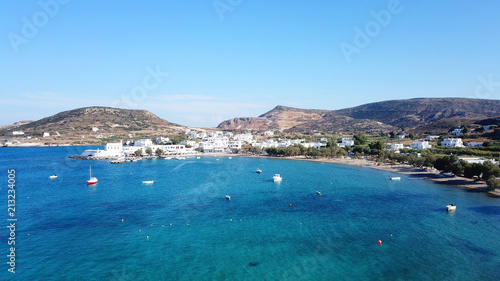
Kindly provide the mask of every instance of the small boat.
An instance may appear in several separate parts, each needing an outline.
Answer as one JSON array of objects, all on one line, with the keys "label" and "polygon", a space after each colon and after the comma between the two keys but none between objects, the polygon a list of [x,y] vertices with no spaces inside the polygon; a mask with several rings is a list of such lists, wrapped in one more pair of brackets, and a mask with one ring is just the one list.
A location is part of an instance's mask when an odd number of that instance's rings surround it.
[{"label": "small boat", "polygon": [[48,177],[51,179],[54,179],[59,177],[56,175],[52,175]]},{"label": "small boat", "polygon": [[320,195],[321,197],[322,195],[320,191],[316,191],[316,194]]},{"label": "small boat", "polygon": [[97,183],[98,181],[99,180],[95,177],[92,177],[91,172],[91,167],[89,167],[89,180],[87,182],[88,185],[92,185]]},{"label": "small boat", "polygon": [[111,164],[116,164],[123,163],[127,160],[124,158],[118,158],[113,160],[112,159]]},{"label": "small boat", "polygon": [[231,197],[228,195],[227,195],[224,197],[228,200],[231,200]]},{"label": "small boat", "polygon": [[200,159],[199,155],[197,158],[196,156],[196,159]]},{"label": "small boat", "polygon": [[261,174],[262,172],[263,171],[258,168],[256,171],[256,173],[257,173]]},{"label": "small boat", "polygon": [[401,177],[390,177],[390,180],[401,180]]},{"label": "small boat", "polygon": [[456,205],[452,204],[450,204],[445,207],[447,207],[447,211],[450,212],[455,211],[456,209]]},{"label": "small boat", "polygon": [[152,184],[155,182],[152,180],[148,181],[142,181],[142,184]]},{"label": "small boat", "polygon": [[282,180],[282,176],[281,178],[280,174],[275,174],[273,177],[274,182],[281,182]]},{"label": "small boat", "polygon": [[180,160],[184,160],[187,158],[182,156],[176,156],[178,157],[174,157],[173,159]]},{"label": "small boat", "polygon": [[228,159],[232,159],[231,155],[230,157],[229,155]]}]

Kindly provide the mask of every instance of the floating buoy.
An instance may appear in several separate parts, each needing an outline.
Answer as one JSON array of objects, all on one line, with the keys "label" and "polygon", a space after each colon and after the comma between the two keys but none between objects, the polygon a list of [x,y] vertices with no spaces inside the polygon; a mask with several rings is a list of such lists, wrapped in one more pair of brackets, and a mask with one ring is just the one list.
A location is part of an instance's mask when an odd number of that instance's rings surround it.
[{"label": "floating buoy", "polygon": [[302,225],[302,223],[299,224]]},{"label": "floating buoy", "polygon": [[107,205],[105,205],[105,208],[107,208]]},{"label": "floating buoy", "polygon": [[29,199],[29,197],[26,198]]},{"label": "floating buoy", "polygon": [[27,235],[30,236],[30,234]]},{"label": "floating buoy", "polygon": [[172,223],[170,223],[170,226],[172,226]]},{"label": "floating buoy", "polygon": [[292,206],[292,204],[289,204],[289,206]]},{"label": "floating buoy", "polygon": [[149,236],[147,236],[148,241],[149,240]]},{"label": "floating buoy", "polygon": [[124,222],[124,219],[122,219],[122,222]]},{"label": "floating buoy", "polygon": [[382,241],[380,240],[378,240],[378,244],[381,245],[382,245]]},{"label": "floating buoy", "polygon": [[139,232],[141,232],[141,229],[139,229]]}]

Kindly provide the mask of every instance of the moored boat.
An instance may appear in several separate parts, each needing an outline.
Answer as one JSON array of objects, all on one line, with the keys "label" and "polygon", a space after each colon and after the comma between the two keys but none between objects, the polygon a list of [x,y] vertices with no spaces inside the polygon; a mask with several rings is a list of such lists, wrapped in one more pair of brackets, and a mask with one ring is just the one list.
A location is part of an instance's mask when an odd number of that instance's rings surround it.
[{"label": "moored boat", "polygon": [[274,182],[281,182],[282,180],[282,176],[281,178],[280,174],[275,174],[273,177]]},{"label": "moored boat", "polygon": [[152,180],[148,181],[142,181],[143,184],[152,184],[155,182]]},{"label": "moored boat", "polygon": [[401,177],[390,177],[390,180],[401,180]]},{"label": "moored boat", "polygon": [[447,211],[450,212],[455,211],[456,209],[456,205],[452,204],[450,204],[445,207],[447,207]]},{"label": "moored boat", "polygon": [[228,195],[225,196],[227,200],[231,200],[231,197]]},{"label": "moored boat", "polygon": [[92,185],[97,183],[98,181],[99,180],[95,177],[92,177],[91,171],[91,167],[89,167],[89,180],[87,182],[88,185]]},{"label": "moored boat", "polygon": [[56,175],[52,175],[48,177],[51,179],[54,179],[59,177]]},{"label": "moored boat", "polygon": [[262,172],[263,171],[258,168],[256,171],[256,173],[257,173],[261,174]]}]

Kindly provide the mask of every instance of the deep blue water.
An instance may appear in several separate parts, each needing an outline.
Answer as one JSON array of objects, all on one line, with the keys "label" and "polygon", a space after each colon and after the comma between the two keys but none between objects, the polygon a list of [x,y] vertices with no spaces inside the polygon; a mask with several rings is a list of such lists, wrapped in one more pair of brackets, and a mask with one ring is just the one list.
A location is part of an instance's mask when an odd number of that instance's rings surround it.
[{"label": "deep blue water", "polygon": [[[3,226],[0,231],[1,280],[500,280],[500,199],[454,187],[420,180],[410,180],[403,174],[400,182],[387,180],[393,173],[357,167],[277,159],[211,157],[191,158],[184,160],[150,160],[112,165],[107,161],[89,161],[69,159],[68,155],[79,155],[86,147],[55,147],[51,148],[0,148],[0,204],[3,224],[7,226],[7,169],[16,168],[16,274],[9,273],[7,262],[9,230]],[[99,182],[96,186],[87,187],[89,165]],[[458,206],[456,213],[446,213],[445,205],[452,202]],[[280,185],[272,181],[273,173],[280,173],[284,179]],[[154,185],[142,185],[142,180],[154,180]],[[51,174],[59,174],[57,179],[49,180]],[[254,173],[257,168],[263,169],[263,174]],[[230,195],[232,200],[226,200],[224,195]]]}]

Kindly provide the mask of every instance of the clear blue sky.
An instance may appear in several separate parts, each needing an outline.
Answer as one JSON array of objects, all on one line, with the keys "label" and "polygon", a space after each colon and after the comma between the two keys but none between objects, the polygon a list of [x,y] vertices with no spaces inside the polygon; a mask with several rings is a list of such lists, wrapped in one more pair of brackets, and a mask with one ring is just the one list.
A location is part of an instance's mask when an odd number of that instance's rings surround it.
[{"label": "clear blue sky", "polygon": [[[422,97],[471,97],[500,99],[500,1],[279,1],[275,0],[131,1],[71,1],[41,0],[45,7],[36,1],[0,1],[0,126],[23,120],[36,120],[66,110],[87,106],[111,106],[148,110],[169,121],[185,125],[213,127],[223,120],[234,117],[258,116],[278,105],[319,109],[339,109],[376,101]],[[490,80],[488,87],[479,86]],[[379,15],[379,23],[372,12]]]}]

